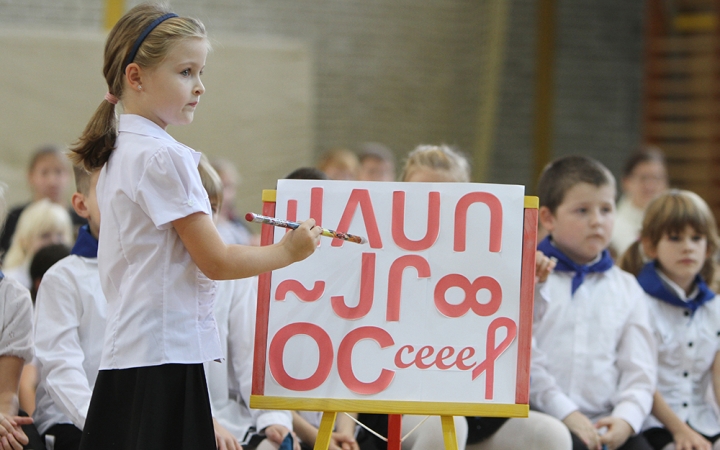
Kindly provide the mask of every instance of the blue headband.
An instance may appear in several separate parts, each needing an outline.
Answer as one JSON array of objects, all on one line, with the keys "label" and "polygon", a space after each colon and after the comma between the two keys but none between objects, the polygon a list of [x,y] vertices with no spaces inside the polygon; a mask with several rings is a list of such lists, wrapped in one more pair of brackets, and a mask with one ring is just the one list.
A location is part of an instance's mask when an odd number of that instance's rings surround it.
[{"label": "blue headband", "polygon": [[168,13],[156,19],[146,27],[136,40],[130,52],[129,53],[123,66],[123,73],[127,67],[134,59],[141,45],[148,35],[161,23],[166,20],[171,18],[178,17],[178,15],[174,13]]}]

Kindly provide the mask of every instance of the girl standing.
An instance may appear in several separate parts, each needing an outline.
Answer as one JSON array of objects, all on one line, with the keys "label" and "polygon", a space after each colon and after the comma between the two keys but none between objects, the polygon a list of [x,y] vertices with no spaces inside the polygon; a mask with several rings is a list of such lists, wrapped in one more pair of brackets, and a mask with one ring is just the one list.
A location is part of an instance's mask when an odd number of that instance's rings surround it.
[{"label": "girl standing", "polygon": [[[718,237],[715,220],[707,204],[697,195],[689,191],[671,190],[649,204],[643,223],[640,239],[630,247],[621,260],[621,268],[635,274],[647,295],[653,329],[658,343],[658,383],[651,415],[644,424],[644,435],[655,449],[674,448],[679,449],[720,449],[720,422],[706,396],[710,387],[717,401],[720,394],[720,305],[708,285],[712,284],[715,270],[714,255],[718,247]],[[643,262],[641,250],[651,261]]]},{"label": "girl standing", "polygon": [[[108,301],[106,330],[100,368],[83,433],[81,449],[216,449],[213,426],[202,362],[223,358],[213,312],[214,280],[246,277],[283,267],[311,255],[317,246],[320,230],[311,218],[277,244],[265,247],[227,246],[221,239],[210,217],[210,205],[197,169],[200,154],[174,140],[165,130],[168,125],[190,124],[204,87],[200,79],[209,47],[203,24],[192,18],[179,17],[160,6],[140,4],[121,18],[110,33],[105,46],[104,71],[108,92],[73,149],[73,160],[90,170],[102,167],[97,186],[97,195],[103,224],[99,237],[98,261],[103,291]],[[121,101],[124,113],[117,120],[114,105]]]}]

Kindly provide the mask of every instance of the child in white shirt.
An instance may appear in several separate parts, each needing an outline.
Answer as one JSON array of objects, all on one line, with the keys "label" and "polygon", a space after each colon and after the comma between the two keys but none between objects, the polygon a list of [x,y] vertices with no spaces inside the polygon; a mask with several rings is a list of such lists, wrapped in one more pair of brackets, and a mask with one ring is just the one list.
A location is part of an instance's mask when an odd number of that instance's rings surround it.
[{"label": "child in white shirt", "polygon": [[44,275],[37,295],[35,313],[35,342],[40,382],[37,389],[34,417],[38,430],[56,450],[77,450],[79,444],[99,366],[106,320],[106,301],[101,288],[97,257],[100,218],[96,192],[99,170],[89,173],[82,168],[74,167],[76,190],[72,197],[72,205],[78,215],[89,221],[80,230],[70,255],[52,266]]},{"label": "child in white shirt", "polygon": [[[107,301],[107,323],[99,372],[88,411],[80,448],[85,450],[109,448],[215,450],[216,441],[202,362],[223,358],[213,310],[215,280],[243,278],[274,270],[305,258],[316,251],[320,230],[311,218],[276,244],[259,248],[224,244],[210,218],[210,205],[197,170],[200,154],[174,140],[166,131],[166,126],[189,124],[205,88],[200,79],[210,47],[203,24],[193,18],[179,17],[158,5],[140,4],[128,11],[109,33],[105,49],[104,72],[109,91],[72,151],[74,162],[90,170],[101,168],[97,190],[102,222],[99,238],[98,263],[102,288]],[[120,101],[124,112],[117,120],[115,106]]]},{"label": "child in white shirt", "polygon": [[634,278],[614,265],[607,250],[612,232],[615,210],[615,183],[612,174],[600,163],[590,158],[572,156],[556,160],[545,168],[539,183],[540,208],[539,213],[540,222],[550,234],[537,246],[544,254],[557,260],[557,265],[546,281],[536,286],[533,334],[536,346],[532,356],[530,398],[532,407],[561,419],[573,434],[573,448],[649,449],[648,444],[638,432],[651,407],[656,375],[656,352],[642,291]]},{"label": "child in white shirt", "polygon": [[[711,288],[715,273],[716,264],[714,258],[719,241],[714,217],[709,207],[698,195],[688,191],[671,190],[650,203],[643,224],[639,241],[630,247],[621,260],[621,267],[636,275],[645,295],[658,348],[658,382],[651,415],[644,423],[644,434],[655,450],[674,445],[678,449],[696,449],[707,450],[720,448],[720,421],[707,394],[710,389],[716,402],[720,395],[720,304]],[[644,261],[642,255],[649,257],[650,261]]]}]

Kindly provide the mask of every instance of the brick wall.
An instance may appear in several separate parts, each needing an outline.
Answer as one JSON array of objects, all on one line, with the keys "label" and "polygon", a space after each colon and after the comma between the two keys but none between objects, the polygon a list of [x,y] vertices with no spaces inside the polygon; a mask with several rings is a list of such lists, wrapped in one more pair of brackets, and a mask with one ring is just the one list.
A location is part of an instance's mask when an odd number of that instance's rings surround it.
[{"label": "brick wall", "polygon": [[[236,33],[257,37],[285,37],[307,43],[313,58],[315,102],[314,132],[316,153],[334,146],[354,146],[363,141],[384,141],[401,156],[419,143],[447,142],[469,151],[475,146],[483,60],[483,28],[487,22],[483,0],[304,0],[172,0],[174,10],[202,18],[211,34]],[[642,3],[619,0],[558,0],[558,25],[556,73],[555,156],[578,152],[599,158],[617,173],[627,152],[639,139],[640,64]],[[511,0],[506,52],[494,151],[488,181],[526,184],[532,181],[532,126],[535,52],[536,0]],[[102,22],[102,2],[97,0],[5,0],[0,3],[0,24],[98,29]]]}]

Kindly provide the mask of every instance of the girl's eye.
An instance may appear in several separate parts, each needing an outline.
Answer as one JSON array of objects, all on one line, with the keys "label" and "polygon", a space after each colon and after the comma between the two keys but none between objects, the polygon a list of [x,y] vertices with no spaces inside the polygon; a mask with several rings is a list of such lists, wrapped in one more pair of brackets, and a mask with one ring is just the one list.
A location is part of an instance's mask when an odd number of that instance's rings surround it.
[{"label": "girl's eye", "polygon": [[702,235],[694,235],[693,234],[692,239],[694,242],[698,242],[702,240],[705,237]]},{"label": "girl's eye", "polygon": [[587,208],[581,207],[583,208],[579,208],[578,207],[577,212],[583,214],[587,212],[588,211]]},{"label": "girl's eye", "polygon": [[678,241],[680,239],[679,236],[680,235],[669,235],[667,236],[668,240],[673,241]]},{"label": "girl's eye", "polygon": [[181,75],[185,76],[189,76],[190,74],[190,69],[185,69],[185,70],[181,72]]}]

